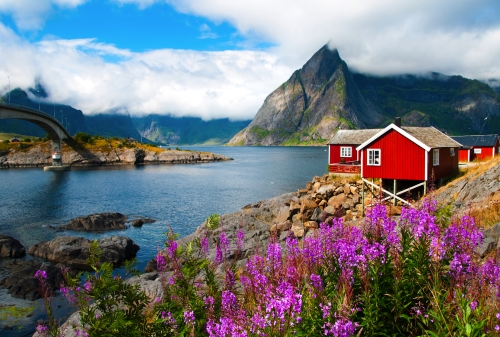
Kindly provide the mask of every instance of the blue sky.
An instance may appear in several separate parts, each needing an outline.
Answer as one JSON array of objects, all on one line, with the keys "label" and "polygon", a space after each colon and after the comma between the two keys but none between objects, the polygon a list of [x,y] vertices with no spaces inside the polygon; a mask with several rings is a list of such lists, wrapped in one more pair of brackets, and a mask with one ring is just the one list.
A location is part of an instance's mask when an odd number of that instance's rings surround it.
[{"label": "blue sky", "polygon": [[197,116],[207,119],[225,117],[236,119],[252,119],[267,95],[285,81],[327,42],[337,49],[352,70],[378,75],[407,73],[422,74],[433,71],[483,80],[500,77],[500,0],[429,0],[411,1],[389,0],[356,0],[347,2],[340,0],[98,0],[0,0],[0,93],[6,93],[9,85],[26,89],[40,81],[50,95],[46,100],[70,104],[87,114],[116,111],[138,115],[150,113]]},{"label": "blue sky", "polygon": [[11,15],[5,13],[1,16],[2,22],[21,36],[34,43],[47,38],[78,39],[93,37],[102,43],[113,44],[118,48],[127,49],[134,52],[142,52],[150,50],[167,48],[180,49],[207,50],[229,50],[240,49],[239,43],[243,42],[243,37],[226,21],[215,23],[201,16],[191,15],[180,13],[173,9],[170,5],[157,3],[141,10],[134,4],[117,4],[112,2],[95,0],[84,3],[76,8],[64,10],[56,9],[52,10],[44,24],[39,29],[33,30],[20,29]]}]

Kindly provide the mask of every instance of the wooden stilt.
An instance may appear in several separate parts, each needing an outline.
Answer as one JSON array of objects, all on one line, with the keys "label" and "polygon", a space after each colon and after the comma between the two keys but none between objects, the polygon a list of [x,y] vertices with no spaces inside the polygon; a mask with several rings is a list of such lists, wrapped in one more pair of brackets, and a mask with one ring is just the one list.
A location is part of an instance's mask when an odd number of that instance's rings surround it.
[{"label": "wooden stilt", "polygon": [[393,186],[393,195],[394,193],[393,203],[394,207],[396,204],[396,197],[394,196],[398,195],[396,193],[397,183],[396,179],[394,179]]},{"label": "wooden stilt", "polygon": [[365,183],[363,179],[362,182],[362,216],[365,216]]}]

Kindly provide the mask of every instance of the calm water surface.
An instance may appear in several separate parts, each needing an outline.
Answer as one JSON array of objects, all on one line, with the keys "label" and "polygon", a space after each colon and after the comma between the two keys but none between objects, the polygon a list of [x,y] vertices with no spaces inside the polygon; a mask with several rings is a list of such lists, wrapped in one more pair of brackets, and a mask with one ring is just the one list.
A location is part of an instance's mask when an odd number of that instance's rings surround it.
[{"label": "calm water surface", "polygon": [[[327,158],[326,147],[220,147],[181,147],[187,149],[212,152],[231,157],[234,161],[217,163],[195,164],[124,166],[84,169],[76,168],[68,172],[44,172],[41,168],[0,170],[0,184],[2,195],[0,206],[0,233],[13,236],[26,246],[61,235],[85,236],[89,238],[100,238],[112,235],[124,235],[133,239],[141,248],[138,253],[138,266],[141,271],[150,259],[154,257],[159,247],[163,248],[164,234],[170,227],[182,236],[192,233],[212,213],[224,214],[235,212],[248,204],[302,188],[316,175],[322,175],[326,172]],[[72,231],[56,232],[48,227],[61,225],[78,216],[111,211],[120,212],[132,219],[136,217],[150,217],[157,221],[142,227],[96,234],[87,234]],[[3,330],[4,324],[0,324],[0,336],[23,336],[34,329],[34,320],[45,317],[40,301],[34,303],[22,300],[16,300],[6,294],[6,290],[0,290],[0,303],[25,307],[29,305],[36,305],[35,316],[18,321],[8,321],[12,325],[25,325],[23,329],[11,331]],[[64,320],[71,311],[66,310],[67,306],[62,302],[57,316]],[[63,301],[60,295],[54,301]]]},{"label": "calm water surface", "polygon": [[155,255],[157,248],[162,245],[163,233],[170,227],[182,236],[192,233],[212,212],[222,214],[235,212],[248,204],[302,188],[316,175],[322,175],[326,172],[327,154],[324,147],[220,147],[183,147],[185,148],[212,152],[231,157],[235,161],[201,164],[125,166],[85,169],[74,169],[68,172],[45,172],[41,169],[16,169],[0,171],[2,198],[0,205],[0,232],[17,238],[26,246],[61,235],[83,235],[69,231],[58,233],[48,228],[49,224],[56,227],[67,222],[72,218],[99,212],[120,212],[132,218],[137,217],[151,217],[157,221],[152,224],[147,224],[142,227],[85,236],[89,238],[99,238],[111,235],[124,235],[133,239],[141,248],[138,254],[139,266],[143,267]]}]

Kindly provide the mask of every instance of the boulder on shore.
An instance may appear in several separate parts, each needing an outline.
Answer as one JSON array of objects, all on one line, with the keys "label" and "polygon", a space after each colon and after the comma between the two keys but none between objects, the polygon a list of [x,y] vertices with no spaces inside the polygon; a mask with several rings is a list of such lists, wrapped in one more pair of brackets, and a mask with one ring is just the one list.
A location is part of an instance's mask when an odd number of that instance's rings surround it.
[{"label": "boulder on shore", "polygon": [[14,297],[33,301],[41,297],[39,290],[39,281],[33,277],[38,270],[45,270],[47,274],[47,281],[52,292],[59,289],[61,284],[63,281],[63,275],[60,268],[37,260],[11,260],[3,262],[1,267],[9,272],[9,276],[5,278],[0,282],[0,286],[3,288],[7,288],[9,294]]},{"label": "boulder on shore", "polygon": [[127,217],[121,213],[115,212],[105,212],[103,213],[98,213],[85,216],[79,217],[73,219],[67,224],[60,227],[61,229],[79,231],[86,231],[90,232],[95,231],[102,231],[124,229],[128,228],[125,224]]},{"label": "boulder on shore", "polygon": [[12,237],[6,235],[0,234],[0,258],[19,258],[25,256],[26,254],[25,248],[19,241]]},{"label": "boulder on shore", "polygon": [[[60,263],[81,270],[90,270],[86,262],[90,255],[89,250],[91,241],[82,237],[60,236],[50,241],[46,241],[30,246],[28,253],[34,256],[39,257],[54,263]],[[111,263],[116,267],[122,264],[124,261],[135,257],[137,252],[141,248],[129,238],[122,236],[111,236],[98,240],[99,247],[102,251],[101,262],[107,262]]]}]

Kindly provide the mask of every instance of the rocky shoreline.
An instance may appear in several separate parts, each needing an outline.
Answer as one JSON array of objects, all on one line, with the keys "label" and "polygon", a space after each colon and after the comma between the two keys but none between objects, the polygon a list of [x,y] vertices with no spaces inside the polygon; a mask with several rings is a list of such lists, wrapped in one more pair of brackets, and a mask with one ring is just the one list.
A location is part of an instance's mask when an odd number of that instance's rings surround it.
[{"label": "rocky shoreline", "polygon": [[[161,164],[185,164],[204,163],[224,161],[229,161],[234,159],[217,154],[206,152],[174,150],[148,150],[140,148],[111,148],[107,150],[97,151],[91,151],[87,149],[76,147],[71,147],[64,145],[62,153],[62,161],[63,165],[72,166],[91,166],[124,165]],[[35,146],[25,150],[18,150],[4,151],[0,152],[0,168],[19,168],[42,167],[52,165],[51,150],[48,142],[41,145]]]},{"label": "rocky shoreline", "polygon": [[[221,215],[218,228],[210,230],[204,222],[193,233],[176,241],[180,246],[207,235],[210,243],[209,259],[215,259],[215,245],[221,232],[225,233],[231,245],[232,251],[238,251],[228,256],[225,263],[219,265],[217,271],[221,276],[228,264],[235,264],[237,269],[244,268],[248,258],[257,253],[265,254],[267,244],[271,238],[284,245],[287,237],[292,236],[299,238],[313,236],[321,222],[327,222],[336,217],[342,217],[345,222],[355,226],[362,226],[364,222],[361,212],[362,206],[361,192],[362,182],[352,177],[338,177],[327,175],[321,177],[314,177],[303,189],[251,204],[234,213]],[[464,180],[458,180],[450,183],[447,190],[439,190],[430,196],[442,205],[453,204],[453,211],[457,214],[465,210],[472,200],[482,203],[500,195],[500,181],[498,177],[500,166],[497,165],[475,177]],[[154,258],[148,264],[143,275],[131,278],[127,282],[137,284],[151,297],[158,297],[162,292],[160,276],[156,270],[156,262]],[[483,244],[475,249],[478,256],[483,257],[496,249],[500,249],[500,222],[483,231],[484,239]],[[92,215],[73,220],[74,226],[91,228],[102,230],[101,215]],[[78,326],[77,312],[63,327],[70,337],[73,326]],[[237,233],[241,229],[245,234],[244,247],[240,251],[235,250]],[[386,208],[396,220],[401,211],[401,206],[390,206]],[[120,214],[107,213],[111,220],[111,227],[115,226],[112,221],[124,221]],[[374,200],[365,189],[365,208],[369,208]],[[473,193],[461,195],[457,190],[464,191],[464,183]],[[10,256],[12,248],[5,248],[5,255]],[[30,247],[30,254],[34,253]],[[53,260],[53,263],[62,262]],[[455,195],[452,199],[450,193]]]}]

